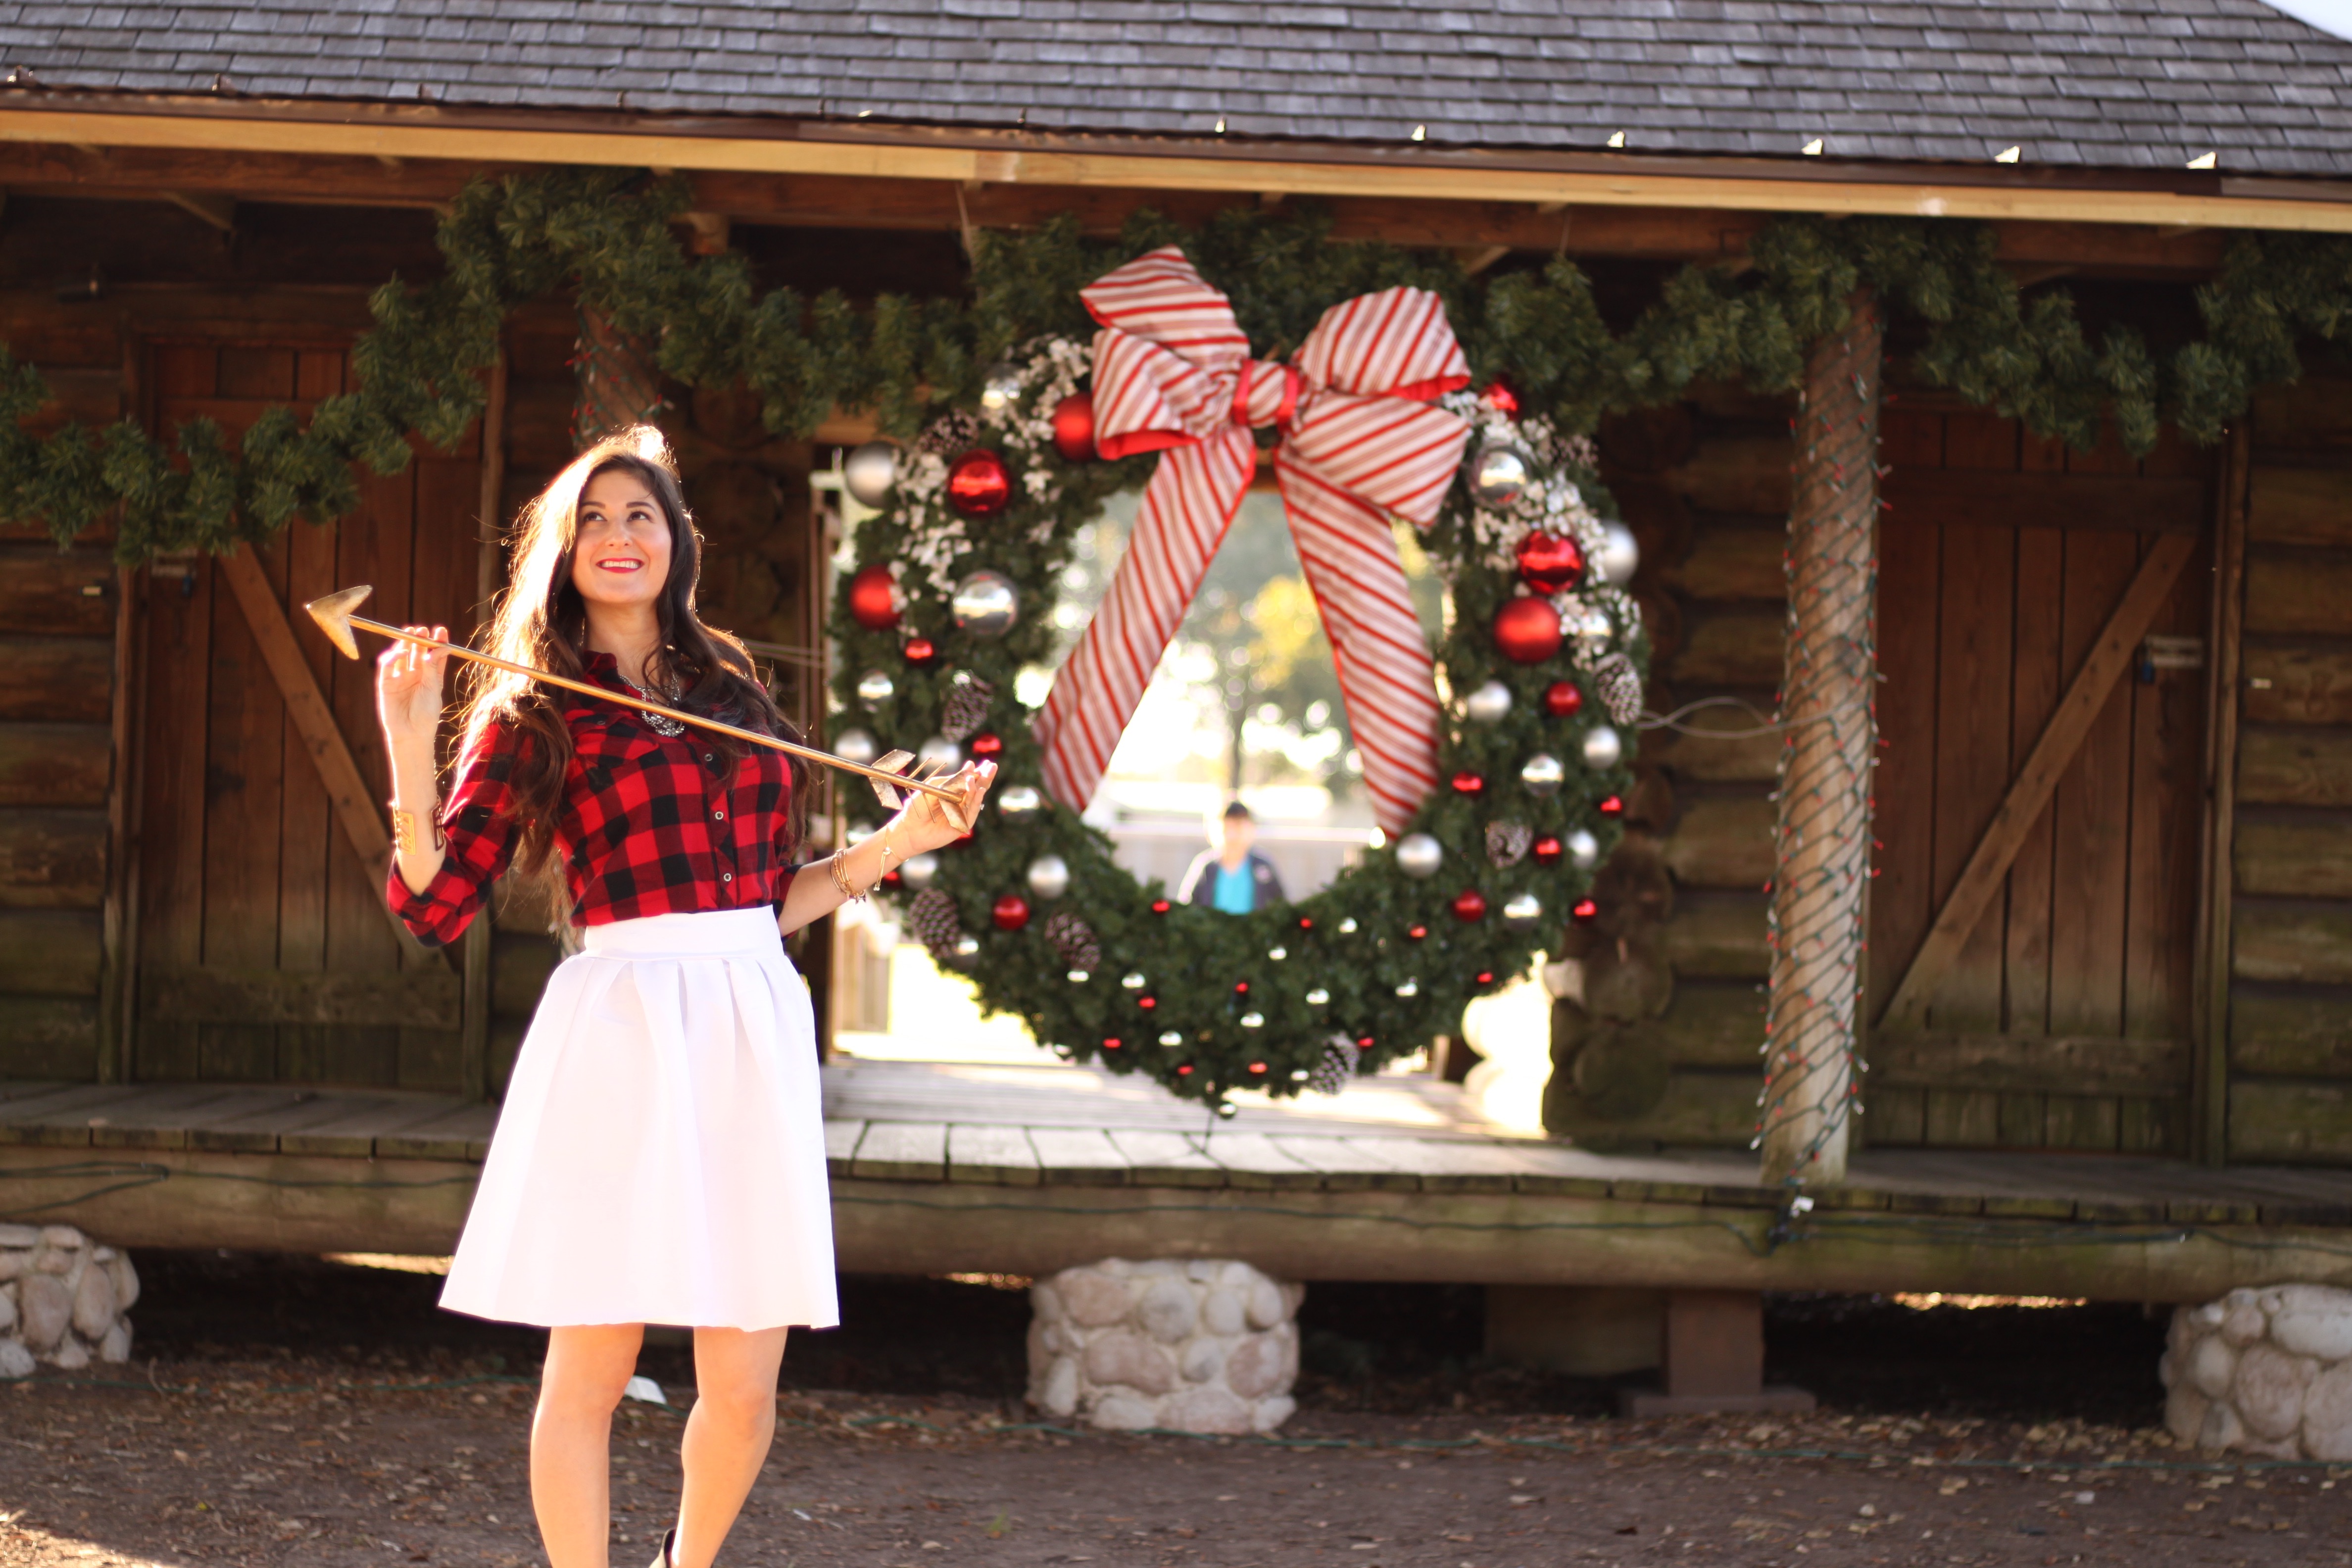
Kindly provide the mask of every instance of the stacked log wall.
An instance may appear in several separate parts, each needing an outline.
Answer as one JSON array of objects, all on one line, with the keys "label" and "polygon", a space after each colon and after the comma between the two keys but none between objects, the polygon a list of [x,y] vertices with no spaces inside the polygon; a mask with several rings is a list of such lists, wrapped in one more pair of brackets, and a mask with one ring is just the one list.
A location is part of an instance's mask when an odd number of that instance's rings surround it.
[{"label": "stacked log wall", "polygon": [[2352,381],[2338,373],[2262,394],[2253,413],[2245,512],[2240,714],[2228,860],[2230,896],[2227,1149],[2231,1161],[2352,1163]]},{"label": "stacked log wall", "polygon": [[1634,587],[1654,642],[1654,668],[1645,703],[1659,713],[1717,699],[1685,720],[1687,729],[1643,732],[1624,842],[1596,880],[1597,921],[1570,936],[1566,963],[1555,971],[1554,1075],[1545,1105],[1548,1128],[1592,1147],[1682,1145],[1745,1147],[1755,1134],[1769,953],[1766,941],[1779,735],[1756,731],[1773,718],[1781,675],[1792,402],[1720,389],[1681,405],[1610,423],[1601,433],[1602,475],[1643,547]]},{"label": "stacked log wall", "polygon": [[[111,535],[95,534],[62,553],[41,528],[16,526],[0,531],[0,1077],[85,1080],[116,1076],[101,1052],[119,956],[120,912],[110,900],[110,808],[116,779],[116,655],[121,588],[110,554]],[[58,399],[34,427],[45,431],[70,417],[102,426],[124,412],[123,346],[111,316],[60,309],[52,299],[12,293],[0,299],[0,328],[16,356],[41,363]]]}]

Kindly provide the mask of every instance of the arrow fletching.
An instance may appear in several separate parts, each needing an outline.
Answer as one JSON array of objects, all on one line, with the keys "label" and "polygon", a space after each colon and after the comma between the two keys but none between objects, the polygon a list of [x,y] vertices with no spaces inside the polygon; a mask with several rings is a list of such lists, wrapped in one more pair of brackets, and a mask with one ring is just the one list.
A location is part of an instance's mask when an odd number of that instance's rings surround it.
[{"label": "arrow fletching", "polygon": [[[872,765],[878,770],[896,774],[906,774],[916,759],[913,753],[901,750],[895,750],[877,759]],[[907,795],[896,786],[878,778],[870,778],[869,782],[885,808],[896,810],[904,803]]]},{"label": "arrow fletching", "polygon": [[372,585],[356,585],[307,603],[305,609],[344,657],[356,660],[360,655],[351,623],[353,613],[373,595]]}]

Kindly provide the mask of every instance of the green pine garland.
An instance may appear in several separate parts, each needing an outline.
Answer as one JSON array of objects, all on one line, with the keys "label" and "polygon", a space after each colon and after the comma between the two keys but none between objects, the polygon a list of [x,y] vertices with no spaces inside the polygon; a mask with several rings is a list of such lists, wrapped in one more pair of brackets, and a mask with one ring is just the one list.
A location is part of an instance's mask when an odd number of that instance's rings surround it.
[{"label": "green pine garland", "polygon": [[909,436],[933,408],[970,403],[983,370],[1013,345],[1045,332],[1085,333],[1077,288],[1148,247],[1179,242],[1230,298],[1253,342],[1275,354],[1299,342],[1326,301],[1400,283],[1442,293],[1478,377],[1507,376],[1528,410],[1568,432],[1591,431],[1604,414],[1675,399],[1696,378],[1737,378],[1761,391],[1794,386],[1809,341],[1839,321],[1854,289],[1871,288],[1925,324],[1920,365],[1967,397],[2022,419],[2038,434],[2087,448],[2110,416],[2132,452],[2149,450],[2164,418],[2198,442],[2213,441],[2261,385],[2295,379],[2300,340],[2336,341],[2352,317],[2352,238],[2301,234],[2241,234],[2199,301],[2206,335],[2160,356],[2129,327],[2090,341],[2063,288],[2022,291],[1995,260],[1990,226],[1929,218],[1780,219],[1757,234],[1745,271],[1690,266],[1622,333],[1609,330],[1581,269],[1561,258],[1537,271],[1469,280],[1444,255],[1332,241],[1315,211],[1228,210],[1195,231],[1146,212],[1113,241],[1086,240],[1066,219],[1024,237],[986,236],[969,300],[883,297],[861,313],[837,294],[758,293],[742,257],[687,258],[669,226],[688,198],[683,182],[593,169],[474,182],[438,226],[445,275],[421,289],[393,279],[370,301],[376,325],[354,348],[360,390],[321,401],[306,427],[285,409],[264,414],[234,450],[213,421],[192,419],[163,441],[128,419],[97,431],[72,424],[38,437],[26,430],[53,401],[37,370],[0,352],[0,517],[45,521],[61,545],[113,519],[121,560],[267,540],[296,515],[328,521],[357,506],[356,464],[384,474],[405,467],[411,433],[447,447],[480,411],[503,318],[519,303],[567,286],[624,329],[654,340],[661,370],[692,386],[746,383],[761,394],[771,430],[807,434],[835,407],[872,409],[888,433]]}]

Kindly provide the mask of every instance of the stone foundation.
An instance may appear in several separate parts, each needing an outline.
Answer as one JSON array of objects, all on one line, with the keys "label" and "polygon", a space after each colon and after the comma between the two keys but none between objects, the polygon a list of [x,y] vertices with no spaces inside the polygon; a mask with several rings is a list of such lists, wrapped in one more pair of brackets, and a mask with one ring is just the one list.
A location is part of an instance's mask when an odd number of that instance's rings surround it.
[{"label": "stone foundation", "polygon": [[38,1361],[69,1372],[87,1367],[92,1359],[117,1363],[129,1358],[132,1331],[127,1311],[138,1298],[139,1281],[129,1258],[110,1247],[97,1245],[73,1226],[0,1224],[0,1379],[17,1379],[32,1374]]},{"label": "stone foundation", "polygon": [[1055,1418],[1079,1416],[1099,1429],[1129,1430],[1154,1427],[1221,1436],[1271,1432],[1296,1408],[1289,1393],[1298,1368],[1298,1336],[1293,1321],[1305,1287],[1277,1282],[1244,1262],[1130,1261],[1113,1259],[1065,1270],[1033,1286],[1034,1318],[1028,1340],[1030,1402]]},{"label": "stone foundation", "polygon": [[2305,1284],[2237,1289],[2219,1301],[2176,1310],[2159,1373],[2168,1391],[2166,1423],[2177,1439],[2208,1449],[2233,1449],[2274,1458],[2352,1462],[2352,1290]]}]

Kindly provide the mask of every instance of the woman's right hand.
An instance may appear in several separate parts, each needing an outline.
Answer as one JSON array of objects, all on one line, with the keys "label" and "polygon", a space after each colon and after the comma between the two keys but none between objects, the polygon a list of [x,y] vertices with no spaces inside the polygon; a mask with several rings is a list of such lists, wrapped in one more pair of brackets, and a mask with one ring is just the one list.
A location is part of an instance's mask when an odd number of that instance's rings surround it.
[{"label": "woman's right hand", "polygon": [[[405,641],[395,641],[379,656],[376,682],[379,716],[394,755],[421,747],[430,750],[436,736],[443,709],[445,677],[448,656],[441,650]],[[446,641],[446,627],[413,626],[404,630]]]}]

